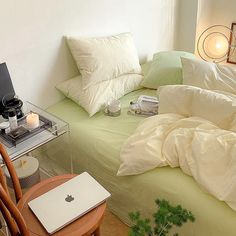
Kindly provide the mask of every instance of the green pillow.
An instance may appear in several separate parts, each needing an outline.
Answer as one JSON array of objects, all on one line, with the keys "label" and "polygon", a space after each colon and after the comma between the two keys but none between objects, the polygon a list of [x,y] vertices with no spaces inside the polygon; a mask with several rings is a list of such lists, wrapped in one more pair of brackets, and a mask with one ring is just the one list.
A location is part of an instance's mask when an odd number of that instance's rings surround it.
[{"label": "green pillow", "polygon": [[152,62],[153,61],[148,61],[143,64],[141,64],[142,72],[143,76],[146,77],[151,66]]},{"label": "green pillow", "polygon": [[160,86],[164,85],[181,84],[182,84],[182,70],[181,57],[190,58],[195,58],[194,54],[182,51],[167,51],[165,52],[161,52],[154,54],[152,62],[148,72],[144,77],[144,79],[142,83],[142,86],[149,88],[156,89]]}]

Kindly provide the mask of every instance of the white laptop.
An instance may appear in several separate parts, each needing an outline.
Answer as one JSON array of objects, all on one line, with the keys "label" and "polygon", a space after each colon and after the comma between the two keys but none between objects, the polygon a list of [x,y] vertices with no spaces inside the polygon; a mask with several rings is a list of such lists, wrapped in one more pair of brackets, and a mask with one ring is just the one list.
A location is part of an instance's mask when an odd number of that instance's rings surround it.
[{"label": "white laptop", "polygon": [[49,234],[51,234],[57,231],[81,216],[102,203],[109,197],[110,197],[110,193],[105,189],[92,177],[86,172],[85,172],[70,180],[61,185],[34,199],[28,203],[29,206],[34,213],[45,228]]}]

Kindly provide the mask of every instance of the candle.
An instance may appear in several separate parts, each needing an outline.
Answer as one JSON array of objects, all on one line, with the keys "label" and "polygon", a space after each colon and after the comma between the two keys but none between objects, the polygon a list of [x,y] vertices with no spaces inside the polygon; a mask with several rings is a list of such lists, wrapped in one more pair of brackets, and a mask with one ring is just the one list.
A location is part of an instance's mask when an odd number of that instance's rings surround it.
[{"label": "candle", "polygon": [[39,125],[39,115],[34,113],[29,113],[31,114],[27,115],[26,119],[27,127],[30,129],[34,129],[38,127]]}]

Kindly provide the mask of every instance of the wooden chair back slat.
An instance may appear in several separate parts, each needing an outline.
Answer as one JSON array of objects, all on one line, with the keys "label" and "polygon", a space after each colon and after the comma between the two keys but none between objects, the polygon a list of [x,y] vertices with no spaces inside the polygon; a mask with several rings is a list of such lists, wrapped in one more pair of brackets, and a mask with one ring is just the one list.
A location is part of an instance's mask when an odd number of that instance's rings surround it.
[{"label": "wooden chair back slat", "polygon": [[[0,206],[1,212],[9,228],[11,235],[16,235],[18,231],[17,228],[16,224],[13,219],[10,213],[5,206],[1,200],[0,202]],[[0,168],[0,185],[3,190],[4,188],[4,190],[8,196],[9,198],[10,196],[9,192],[8,190],[6,182],[2,168]]]},{"label": "wooden chair back slat", "polygon": [[26,224],[20,212],[4,189],[2,185],[0,185],[0,208],[4,218],[7,224],[9,230],[12,236],[18,236],[20,235],[25,236],[29,236],[29,232],[27,228]]},{"label": "wooden chair back slat", "polygon": [[9,196],[10,196],[9,193],[7,185],[5,175],[4,177],[4,173],[1,167],[0,170],[0,183]]},{"label": "wooden chair back slat", "polygon": [[[7,152],[6,151],[5,147],[0,143],[0,153],[9,172],[12,182],[14,190],[16,201],[17,203],[22,197],[22,192],[21,188],[20,183],[13,165]],[[8,194],[8,191],[5,180],[4,180],[5,178],[2,170],[1,168],[0,175],[0,181],[3,187]]]}]

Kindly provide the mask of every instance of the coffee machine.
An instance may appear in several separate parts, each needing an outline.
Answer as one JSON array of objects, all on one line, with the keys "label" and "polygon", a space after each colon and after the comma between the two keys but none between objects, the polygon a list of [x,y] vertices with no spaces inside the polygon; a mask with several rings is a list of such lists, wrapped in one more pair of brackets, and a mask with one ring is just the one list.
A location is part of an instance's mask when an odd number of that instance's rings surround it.
[{"label": "coffee machine", "polygon": [[11,79],[6,63],[1,63],[0,66],[0,115],[4,116],[3,117],[3,118],[8,119],[8,115],[10,110],[14,109],[18,118],[19,118],[23,117],[22,106],[23,106],[23,102],[19,99],[15,97],[15,93],[13,85]]}]

